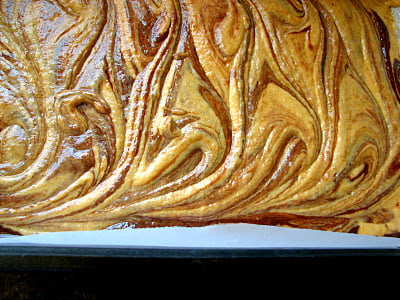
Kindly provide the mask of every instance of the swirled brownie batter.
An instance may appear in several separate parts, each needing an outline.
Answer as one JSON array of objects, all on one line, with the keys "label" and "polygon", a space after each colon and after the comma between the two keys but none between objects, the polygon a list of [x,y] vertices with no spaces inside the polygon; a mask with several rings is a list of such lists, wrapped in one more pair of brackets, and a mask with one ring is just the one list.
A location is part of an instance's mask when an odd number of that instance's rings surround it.
[{"label": "swirled brownie batter", "polygon": [[24,234],[53,231],[92,230],[109,228],[163,226],[195,226],[231,222],[242,222],[384,236],[400,232],[400,69],[398,40],[392,7],[400,5],[399,1],[357,0],[210,0],[202,1],[180,0],[5,0],[0,2],[0,221],[3,231]]}]

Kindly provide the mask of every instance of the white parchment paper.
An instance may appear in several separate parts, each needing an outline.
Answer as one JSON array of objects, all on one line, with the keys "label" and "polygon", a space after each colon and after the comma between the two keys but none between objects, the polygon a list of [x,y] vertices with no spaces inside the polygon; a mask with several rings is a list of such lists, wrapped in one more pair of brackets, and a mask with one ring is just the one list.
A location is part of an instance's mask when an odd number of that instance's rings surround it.
[{"label": "white parchment paper", "polygon": [[5,236],[0,239],[0,245],[60,246],[79,247],[156,247],[203,248],[226,248],[257,249],[280,248],[325,248],[329,249],[346,248],[375,248],[400,249],[400,238],[384,237],[378,237],[347,233],[339,233],[301,229],[293,229],[262,225],[244,224],[221,224],[195,228],[174,227],[106,230],[82,232],[45,233],[27,236]]}]

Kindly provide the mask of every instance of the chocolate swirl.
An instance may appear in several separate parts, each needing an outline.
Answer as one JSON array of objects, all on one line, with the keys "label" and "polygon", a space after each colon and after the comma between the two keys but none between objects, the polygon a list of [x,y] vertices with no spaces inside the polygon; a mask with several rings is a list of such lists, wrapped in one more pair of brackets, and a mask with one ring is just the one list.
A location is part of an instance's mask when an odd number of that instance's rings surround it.
[{"label": "chocolate swirl", "polygon": [[28,234],[33,232],[175,225],[192,226],[226,222],[246,222],[303,228],[384,235],[400,232],[400,206],[399,197],[400,121],[398,49],[395,25],[390,8],[397,3],[377,1],[281,0],[216,0],[198,1],[176,0],[124,0],[53,1],[5,0],[0,3],[0,221],[4,230]]}]

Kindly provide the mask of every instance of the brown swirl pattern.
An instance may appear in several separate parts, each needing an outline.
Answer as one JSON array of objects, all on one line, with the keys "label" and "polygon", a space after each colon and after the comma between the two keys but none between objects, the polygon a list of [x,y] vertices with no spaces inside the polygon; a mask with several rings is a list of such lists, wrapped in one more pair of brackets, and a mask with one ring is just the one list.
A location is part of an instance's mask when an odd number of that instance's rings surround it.
[{"label": "brown swirl pattern", "polygon": [[226,222],[245,222],[303,228],[381,235],[400,233],[400,95],[398,49],[395,24],[390,9],[397,1],[325,0],[210,0],[205,1],[161,0],[2,0],[0,6],[0,219],[3,231],[25,234],[48,231],[179,225],[194,226]]}]

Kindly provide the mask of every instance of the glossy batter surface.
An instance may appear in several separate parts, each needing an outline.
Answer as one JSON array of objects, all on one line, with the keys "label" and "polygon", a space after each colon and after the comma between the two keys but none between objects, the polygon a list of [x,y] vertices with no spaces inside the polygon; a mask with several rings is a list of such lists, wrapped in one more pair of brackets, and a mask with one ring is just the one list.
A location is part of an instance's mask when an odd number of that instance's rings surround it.
[{"label": "glossy batter surface", "polygon": [[222,222],[243,222],[388,236],[400,232],[400,111],[398,41],[391,9],[398,1],[324,0],[72,0],[0,0],[0,221],[3,231],[24,234],[51,231],[178,225],[197,226]]}]

